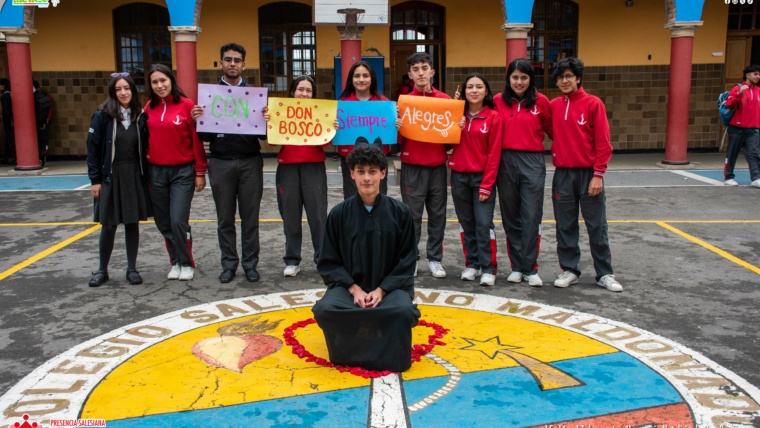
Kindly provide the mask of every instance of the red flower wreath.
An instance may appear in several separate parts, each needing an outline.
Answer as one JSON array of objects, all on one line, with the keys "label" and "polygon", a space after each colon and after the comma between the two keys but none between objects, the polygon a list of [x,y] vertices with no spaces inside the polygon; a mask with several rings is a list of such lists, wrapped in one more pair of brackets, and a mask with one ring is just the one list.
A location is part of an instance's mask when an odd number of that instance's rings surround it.
[{"label": "red flower wreath", "polygon": [[[381,371],[369,370],[358,367],[345,366],[335,365],[324,358],[318,357],[309,352],[295,337],[295,330],[317,322],[311,317],[310,319],[299,321],[284,329],[283,336],[286,344],[292,347],[292,353],[309,362],[313,362],[321,366],[338,369],[341,373],[346,372],[365,378],[376,378],[395,373],[387,370]],[[423,320],[419,320],[418,325],[433,329],[434,334],[428,335],[428,344],[416,344],[412,346],[411,357],[414,362],[420,361],[422,356],[430,352],[437,345],[443,346],[446,344],[439,340],[446,335],[449,330],[444,328],[440,325]]]}]

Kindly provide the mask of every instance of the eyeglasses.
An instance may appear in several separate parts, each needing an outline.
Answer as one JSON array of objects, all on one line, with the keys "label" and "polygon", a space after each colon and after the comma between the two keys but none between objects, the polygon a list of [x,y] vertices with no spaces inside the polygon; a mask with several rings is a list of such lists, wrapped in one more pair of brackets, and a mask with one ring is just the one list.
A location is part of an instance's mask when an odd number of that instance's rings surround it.
[{"label": "eyeglasses", "polygon": [[116,73],[111,73],[110,76],[111,78],[122,77],[127,77],[131,75],[127,72],[114,72]]},{"label": "eyeglasses", "polygon": [[231,63],[234,62],[235,64],[239,64],[243,62],[243,59],[241,58],[224,57],[223,60],[223,61],[227,63]]},{"label": "eyeglasses", "polygon": [[557,81],[563,81],[565,80],[570,81],[576,77],[574,74],[572,74],[568,73],[563,75],[557,76]]}]

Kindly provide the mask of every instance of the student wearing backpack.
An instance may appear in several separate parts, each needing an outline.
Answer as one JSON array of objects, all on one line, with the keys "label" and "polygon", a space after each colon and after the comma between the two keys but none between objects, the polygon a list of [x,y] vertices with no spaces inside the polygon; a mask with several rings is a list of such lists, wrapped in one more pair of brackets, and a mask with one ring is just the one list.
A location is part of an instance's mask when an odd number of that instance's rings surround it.
[{"label": "student wearing backpack", "polygon": [[729,141],[724,164],[724,184],[730,186],[738,186],[734,173],[735,164],[740,150],[744,148],[745,156],[750,169],[751,186],[760,188],[760,87],[757,86],[760,81],[760,65],[751,64],[744,69],[745,81],[733,87],[726,101],[726,107],[735,111],[727,126]]}]

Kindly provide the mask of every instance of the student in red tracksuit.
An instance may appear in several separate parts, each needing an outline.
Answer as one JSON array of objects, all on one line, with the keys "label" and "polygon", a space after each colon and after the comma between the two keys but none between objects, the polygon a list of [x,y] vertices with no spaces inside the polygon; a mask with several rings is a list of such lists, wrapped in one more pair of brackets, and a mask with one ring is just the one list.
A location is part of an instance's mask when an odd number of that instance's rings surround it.
[{"label": "student in red tracksuit", "polygon": [[544,138],[546,133],[551,137],[551,112],[548,98],[535,89],[534,72],[531,62],[526,59],[515,59],[509,65],[507,71],[508,84],[502,93],[494,98],[496,109],[500,114],[504,125],[501,160],[497,182],[502,222],[507,238],[507,249],[512,271],[506,280],[519,284],[523,279],[531,286],[542,286],[543,282],[538,275],[537,257],[540,249],[541,223],[543,214],[544,192],[546,176]]},{"label": "student in red tracksuit", "polygon": [[[388,98],[384,96],[378,87],[377,78],[372,66],[366,61],[361,60],[353,64],[350,69],[344,87],[339,100],[346,101],[388,101]],[[341,157],[341,169],[343,181],[343,186],[344,200],[358,193],[355,181],[351,178],[350,171],[346,159],[355,146],[351,145],[340,145],[336,147],[338,152]],[[388,174],[381,180],[380,191],[383,194],[387,194],[387,188]],[[382,150],[387,154],[390,150],[390,145],[382,144]]]},{"label": "student in red tracksuit", "polygon": [[[318,262],[327,215],[327,189],[324,146],[310,146],[282,145],[277,156],[278,165],[276,173],[276,183],[278,208],[282,218],[285,237],[285,255],[283,259],[286,265],[282,274],[286,277],[295,277],[300,271],[302,234],[302,213],[305,208],[314,251],[314,263]],[[288,95],[292,98],[312,98],[316,91],[316,84],[311,77],[303,75],[295,78],[291,84]],[[265,108],[264,118],[267,122],[271,119]]]},{"label": "student in red tracksuit", "polygon": [[750,174],[751,186],[760,188],[760,85],[760,66],[752,64],[744,68],[745,81],[733,87],[726,102],[726,107],[734,109],[734,114],[727,127],[729,141],[724,164],[724,185],[735,186],[739,184],[735,179],[734,170],[735,164],[740,151],[743,147]]},{"label": "student in red tracksuit", "polygon": [[147,117],[147,125],[149,133],[149,143],[146,158],[150,165],[149,172],[150,194],[153,205],[155,224],[165,239],[172,267],[167,279],[191,280],[194,276],[195,264],[192,255],[192,237],[189,223],[190,209],[194,191],[201,192],[206,186],[207,161],[204,147],[196,132],[192,112],[194,102],[184,96],[183,92],[177,85],[176,80],[170,68],[161,64],[156,64],[151,67],[147,80],[149,101],[144,110]]},{"label": "student in red tracksuit", "polygon": [[562,58],[555,66],[553,77],[563,95],[551,101],[553,137],[552,156],[555,171],[552,184],[552,199],[556,223],[557,251],[560,265],[563,271],[554,282],[555,287],[567,287],[578,282],[580,274],[579,220],[578,213],[579,206],[587,228],[595,271],[597,284],[611,291],[620,292],[623,288],[613,274],[606,216],[606,202],[603,178],[613,151],[610,141],[610,132],[605,106],[599,98],[588,94],[581,88],[584,66],[578,58]]},{"label": "student in red tracksuit", "polygon": [[[443,242],[446,220],[447,190],[447,145],[423,142],[400,137],[399,141],[400,157],[402,164],[400,179],[402,199],[411,209],[414,222],[417,246],[420,240],[423,209],[428,211],[428,238],[426,250],[431,276],[438,278],[446,278],[446,272],[441,264],[443,253]],[[451,99],[448,95],[432,87],[432,79],[435,73],[430,56],[422,51],[412,55],[407,59],[408,73],[415,86],[410,96],[420,96]]]},{"label": "student in red tracksuit", "polygon": [[448,162],[451,172],[451,193],[461,232],[466,266],[461,275],[462,280],[471,281],[482,272],[480,284],[487,286],[494,285],[497,266],[495,238],[493,219],[496,198],[494,188],[500,161],[503,129],[501,116],[494,110],[493,97],[489,83],[483,75],[476,72],[467,76],[462,86],[465,96],[464,122],[459,145],[455,145]]}]

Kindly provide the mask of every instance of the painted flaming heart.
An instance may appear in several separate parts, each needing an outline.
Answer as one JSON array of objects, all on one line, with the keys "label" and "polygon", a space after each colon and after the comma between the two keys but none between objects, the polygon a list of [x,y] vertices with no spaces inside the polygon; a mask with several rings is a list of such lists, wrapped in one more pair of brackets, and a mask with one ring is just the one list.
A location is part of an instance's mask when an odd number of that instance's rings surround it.
[{"label": "painted flaming heart", "polygon": [[258,316],[247,321],[227,325],[217,330],[220,336],[203,339],[194,344],[192,348],[193,354],[201,360],[213,366],[241,373],[244,367],[253,362],[259,360],[276,352],[282,347],[283,343],[281,339],[261,333],[276,329],[282,320],[278,320],[270,323],[266,320],[258,321],[262,317]]}]

